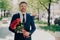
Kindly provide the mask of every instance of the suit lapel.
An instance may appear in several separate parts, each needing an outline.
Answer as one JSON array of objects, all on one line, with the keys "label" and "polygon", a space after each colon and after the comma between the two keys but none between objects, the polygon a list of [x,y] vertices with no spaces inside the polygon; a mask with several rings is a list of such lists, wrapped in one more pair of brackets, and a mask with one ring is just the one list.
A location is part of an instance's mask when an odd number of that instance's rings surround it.
[{"label": "suit lapel", "polygon": [[27,23],[28,18],[27,17],[28,17],[26,12],[26,21],[25,23]]}]

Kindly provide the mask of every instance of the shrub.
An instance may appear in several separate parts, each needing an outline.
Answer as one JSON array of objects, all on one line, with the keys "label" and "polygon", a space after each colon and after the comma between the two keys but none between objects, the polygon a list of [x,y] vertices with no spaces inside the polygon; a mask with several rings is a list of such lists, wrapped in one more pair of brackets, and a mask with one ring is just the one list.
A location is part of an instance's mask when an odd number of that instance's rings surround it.
[{"label": "shrub", "polygon": [[49,26],[40,26],[41,29],[47,30],[55,32],[56,31],[60,31],[60,26],[58,25],[51,25]]},{"label": "shrub", "polygon": [[54,24],[56,24],[60,25],[60,16],[58,19],[57,17],[54,21]]}]

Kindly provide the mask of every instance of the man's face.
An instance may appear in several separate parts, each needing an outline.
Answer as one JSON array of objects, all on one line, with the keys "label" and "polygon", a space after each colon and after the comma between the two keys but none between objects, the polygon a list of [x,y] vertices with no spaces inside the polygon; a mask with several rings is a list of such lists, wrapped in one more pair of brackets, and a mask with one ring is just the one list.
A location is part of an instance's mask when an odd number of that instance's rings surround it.
[{"label": "man's face", "polygon": [[20,8],[21,13],[22,12],[26,12],[27,6],[27,4],[23,3],[19,6]]}]

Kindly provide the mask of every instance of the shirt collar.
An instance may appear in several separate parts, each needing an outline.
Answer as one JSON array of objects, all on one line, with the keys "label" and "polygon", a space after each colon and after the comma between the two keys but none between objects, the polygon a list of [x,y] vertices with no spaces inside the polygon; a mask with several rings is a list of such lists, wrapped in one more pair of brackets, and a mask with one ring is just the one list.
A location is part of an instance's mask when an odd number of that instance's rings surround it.
[{"label": "shirt collar", "polygon": [[[23,19],[22,13],[23,12],[19,11],[20,17],[21,19],[21,23]],[[25,21],[26,23],[26,12],[24,13]]]}]

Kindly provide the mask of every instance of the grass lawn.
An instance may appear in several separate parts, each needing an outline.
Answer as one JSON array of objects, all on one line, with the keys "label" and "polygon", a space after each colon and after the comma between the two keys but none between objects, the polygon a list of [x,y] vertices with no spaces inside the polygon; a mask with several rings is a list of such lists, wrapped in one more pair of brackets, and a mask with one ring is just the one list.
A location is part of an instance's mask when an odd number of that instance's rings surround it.
[{"label": "grass lawn", "polygon": [[35,20],[35,23],[38,24],[47,24],[47,22],[43,22],[42,20],[38,21],[39,20]]},{"label": "grass lawn", "polygon": [[60,31],[60,26],[58,25],[53,25],[47,26],[47,22],[43,22],[42,20],[38,21],[39,20],[35,20],[35,22],[37,25],[38,23],[40,28],[45,30],[48,31],[57,32],[55,31]]},{"label": "grass lawn", "polygon": [[0,18],[1,21],[3,19],[1,18]]},{"label": "grass lawn", "polygon": [[6,18],[6,16],[4,17],[3,15],[1,18],[0,16],[0,21],[4,18]]},{"label": "grass lawn", "polygon": [[60,26],[58,25],[52,25],[48,26],[40,26],[40,28],[45,30],[48,31],[49,30],[50,31],[57,32],[55,31],[60,31]]}]

